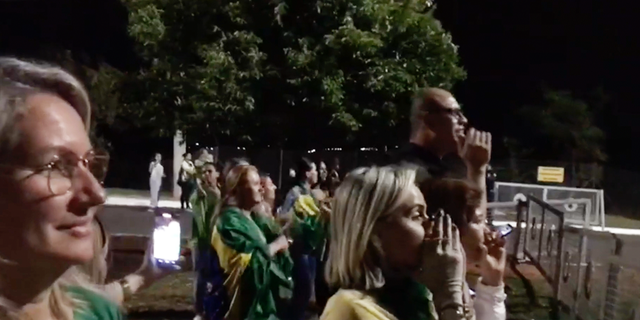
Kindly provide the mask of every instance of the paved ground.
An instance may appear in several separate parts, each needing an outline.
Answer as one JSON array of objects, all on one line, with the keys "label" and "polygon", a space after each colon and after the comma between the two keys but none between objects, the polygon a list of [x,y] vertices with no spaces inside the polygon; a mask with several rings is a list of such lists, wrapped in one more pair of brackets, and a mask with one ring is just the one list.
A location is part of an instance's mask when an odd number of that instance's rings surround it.
[{"label": "paved ground", "polygon": [[[152,235],[154,227],[154,218],[156,213],[149,211],[149,207],[143,206],[115,205],[106,205],[99,216],[105,227],[110,234]],[[160,208],[157,212],[164,213],[162,212],[174,213],[178,216],[181,226],[181,233],[183,238],[190,238],[192,230],[192,217],[189,211],[183,211],[179,209],[171,208]]]}]

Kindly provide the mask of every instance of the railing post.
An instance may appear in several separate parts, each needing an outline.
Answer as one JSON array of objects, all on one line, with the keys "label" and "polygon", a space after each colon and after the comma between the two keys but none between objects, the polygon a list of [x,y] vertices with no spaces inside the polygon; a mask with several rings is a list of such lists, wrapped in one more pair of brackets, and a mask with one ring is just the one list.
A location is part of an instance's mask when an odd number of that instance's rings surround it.
[{"label": "railing post", "polygon": [[565,226],[565,219],[564,212],[560,212],[559,218],[558,235],[557,252],[556,257],[555,274],[553,278],[554,283],[553,284],[554,297],[556,301],[559,301],[560,291],[560,282],[562,270],[564,263],[564,256],[563,252],[565,231],[564,224]]},{"label": "railing post", "polygon": [[520,243],[522,238],[522,234],[526,234],[526,228],[527,222],[524,228],[525,232],[523,233],[523,229],[522,225],[524,213],[525,208],[527,208],[527,204],[525,201],[519,200],[516,209],[516,224],[515,229],[516,242],[514,246],[512,256],[517,260],[521,258],[519,257],[520,251]]},{"label": "railing post", "polygon": [[613,235],[615,239],[615,250],[614,255],[609,267],[609,271],[607,280],[607,284],[604,307],[604,320],[611,320],[616,319],[616,311],[618,300],[618,284],[619,276],[621,269],[620,265],[618,265],[617,261],[621,256],[622,251],[623,247],[623,240]]},{"label": "railing post", "polygon": [[540,263],[542,257],[543,247],[542,243],[543,243],[544,236],[545,224],[546,208],[542,206],[542,212],[540,224],[540,229],[538,242],[538,248],[537,252],[538,256],[537,259]]}]

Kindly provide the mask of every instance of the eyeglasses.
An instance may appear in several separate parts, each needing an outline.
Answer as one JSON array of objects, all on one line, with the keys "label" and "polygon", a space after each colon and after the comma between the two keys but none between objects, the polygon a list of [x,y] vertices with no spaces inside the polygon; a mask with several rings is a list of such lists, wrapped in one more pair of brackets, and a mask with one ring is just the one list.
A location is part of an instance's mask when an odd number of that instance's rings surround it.
[{"label": "eyeglasses", "polygon": [[460,119],[464,118],[464,115],[461,109],[455,108],[435,108],[428,111],[430,113],[445,113],[453,116],[458,119]]},{"label": "eyeglasses", "polygon": [[[90,151],[81,158],[74,156],[63,156],[57,157],[46,165],[35,168],[25,168],[32,170],[34,174],[43,174],[47,176],[49,191],[54,195],[61,195],[66,193],[72,189],[73,185],[78,168],[78,164],[87,169],[100,184],[103,183],[107,173],[109,160],[109,155],[105,150],[95,149]],[[24,168],[20,166],[0,165],[1,167]]]}]

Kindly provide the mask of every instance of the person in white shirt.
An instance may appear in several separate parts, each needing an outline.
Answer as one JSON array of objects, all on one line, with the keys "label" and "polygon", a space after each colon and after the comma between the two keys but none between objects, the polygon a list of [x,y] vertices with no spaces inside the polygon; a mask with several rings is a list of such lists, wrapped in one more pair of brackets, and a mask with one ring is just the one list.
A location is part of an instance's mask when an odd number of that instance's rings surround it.
[{"label": "person in white shirt", "polygon": [[149,168],[150,178],[149,182],[150,186],[150,197],[151,199],[150,204],[152,208],[157,208],[158,206],[160,189],[162,184],[162,180],[165,176],[163,167],[161,164],[162,157],[161,154],[157,153],[154,160],[150,163]]}]

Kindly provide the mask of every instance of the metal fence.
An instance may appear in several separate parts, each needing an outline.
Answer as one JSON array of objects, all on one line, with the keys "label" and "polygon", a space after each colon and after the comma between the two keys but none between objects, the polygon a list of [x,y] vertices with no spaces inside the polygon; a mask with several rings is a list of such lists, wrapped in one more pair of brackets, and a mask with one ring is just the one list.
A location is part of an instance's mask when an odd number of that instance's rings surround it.
[{"label": "metal fence", "polygon": [[582,224],[576,225],[567,223],[565,211],[561,209],[568,203],[577,203],[588,207],[591,199],[577,199],[544,201],[530,194],[525,201],[517,202],[491,203],[490,207],[498,208],[512,206],[516,214],[515,240],[509,249],[510,255],[528,259],[541,273],[552,288],[554,297],[560,304],[559,310],[569,315],[571,319],[589,320],[593,319],[616,320],[640,320],[640,259],[636,258],[640,251],[640,237],[613,235],[598,228],[592,229],[590,223],[590,210],[583,210]]},{"label": "metal fence", "polygon": [[[494,191],[498,202],[516,201],[519,199],[526,200],[526,195],[532,195],[550,204],[552,204],[565,213],[565,218],[569,223],[578,224],[582,224],[584,218],[585,210],[589,210],[590,221],[590,225],[605,227],[605,221],[604,191],[598,189],[576,188],[533,184],[529,184],[506,182],[495,182]],[[582,201],[576,202],[565,202],[569,199],[589,199],[589,202]],[[499,215],[504,213],[496,209],[495,214]],[[561,204],[556,206],[555,204]]]},{"label": "metal fence", "polygon": [[[588,188],[605,190],[604,198],[606,202],[606,212],[617,215],[622,215],[632,217],[640,217],[640,170],[632,170],[597,164],[583,164],[579,163],[574,165],[566,162],[552,161],[543,161],[523,159],[494,159],[492,164],[498,180],[531,184],[540,184],[537,180],[537,167],[542,166],[561,167],[565,169],[565,178],[563,184],[546,184],[550,186]],[[557,199],[563,199],[564,195],[559,194]]]}]

